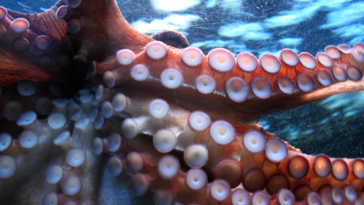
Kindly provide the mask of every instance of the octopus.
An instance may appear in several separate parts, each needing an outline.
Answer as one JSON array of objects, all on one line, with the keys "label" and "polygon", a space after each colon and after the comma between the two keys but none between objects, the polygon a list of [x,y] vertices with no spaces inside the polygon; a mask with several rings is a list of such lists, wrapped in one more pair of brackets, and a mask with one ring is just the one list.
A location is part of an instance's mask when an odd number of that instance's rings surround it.
[{"label": "octopus", "polygon": [[236,58],[228,49],[218,48],[211,50],[206,57],[199,48],[189,47],[186,38],[177,32],[162,32],[151,37],[141,34],[130,26],[120,12],[115,0],[62,0],[42,14],[22,14],[0,7],[0,83],[1,87],[0,134],[0,204],[32,204],[55,205],[94,204],[127,204],[125,193],[133,192],[137,196],[146,195],[145,199],[136,197],[133,204],[146,204],[167,205],[173,204],[244,205],[282,205],[305,204],[313,205],[350,204],[364,204],[363,190],[364,184],[364,159],[332,158],[324,154],[308,155],[263,129],[257,122],[260,115],[289,109],[340,93],[364,90],[364,45],[356,42],[353,47],[343,44],[335,46],[330,45],[314,56],[304,52],[297,54],[291,49],[282,49],[278,58],[270,54],[263,54],[258,60],[252,53],[242,52]]}]

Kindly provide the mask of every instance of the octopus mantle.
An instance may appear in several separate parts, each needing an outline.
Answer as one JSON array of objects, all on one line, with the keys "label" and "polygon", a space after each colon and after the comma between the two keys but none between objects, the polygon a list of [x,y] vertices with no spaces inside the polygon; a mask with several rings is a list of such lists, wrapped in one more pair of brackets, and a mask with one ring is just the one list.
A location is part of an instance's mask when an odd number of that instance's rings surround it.
[{"label": "octopus mantle", "polygon": [[[282,49],[279,58],[267,53],[258,59],[250,53],[241,53],[235,58],[230,51],[220,48],[213,49],[206,57],[198,48],[189,47],[178,49],[139,33],[128,24],[120,12],[115,0],[62,0],[49,10],[41,14],[22,14],[0,7],[0,83],[1,87],[0,134],[0,204],[42,204],[46,205],[77,204],[214,204],[254,205],[275,204],[364,204],[363,190],[364,184],[364,159],[334,159],[322,154],[315,156],[307,155],[264,130],[257,122],[260,115],[292,108],[339,93],[364,90],[362,73],[364,69],[364,45],[356,43],[352,48],[346,45],[328,46],[315,57],[308,53],[297,54],[290,49]],[[153,199],[130,201],[125,193],[132,192],[137,195],[149,194],[153,191]],[[171,32],[172,37],[182,38],[179,34]]]}]

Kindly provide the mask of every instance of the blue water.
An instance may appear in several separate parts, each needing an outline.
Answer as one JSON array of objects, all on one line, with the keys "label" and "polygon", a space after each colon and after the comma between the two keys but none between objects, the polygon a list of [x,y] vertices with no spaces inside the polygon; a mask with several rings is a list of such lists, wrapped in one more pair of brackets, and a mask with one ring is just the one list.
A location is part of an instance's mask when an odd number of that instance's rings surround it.
[{"label": "blue water", "polygon": [[[364,42],[364,2],[356,0],[294,0],[290,1],[284,0],[131,0],[127,1],[117,0],[119,7],[126,19],[138,30],[148,35],[165,30],[174,30],[185,34],[192,46],[200,47],[206,55],[211,49],[218,47],[224,47],[236,54],[247,51],[259,56],[265,53],[271,53],[277,56],[282,48],[289,48],[298,52],[308,52],[314,55],[323,50],[325,46],[345,43],[352,46],[354,42]],[[363,118],[364,96],[363,92],[335,96],[325,100],[284,112],[262,116],[259,123],[269,131],[297,146],[304,152],[312,154],[323,153],[336,157],[364,157],[364,122]],[[51,0],[23,0],[19,1],[7,0],[1,0],[0,5],[21,12],[41,12],[45,9],[49,8],[57,1]]]}]

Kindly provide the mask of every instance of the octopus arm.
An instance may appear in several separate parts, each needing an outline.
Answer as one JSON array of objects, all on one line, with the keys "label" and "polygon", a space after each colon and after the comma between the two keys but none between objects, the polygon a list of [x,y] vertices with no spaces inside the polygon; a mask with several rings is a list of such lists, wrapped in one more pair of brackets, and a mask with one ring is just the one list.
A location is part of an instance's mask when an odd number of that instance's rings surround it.
[{"label": "octopus arm", "polygon": [[13,20],[17,18],[22,18],[27,19],[30,25],[29,30],[38,35],[47,35],[52,41],[52,43],[58,46],[61,46],[61,37],[66,34],[67,30],[66,26],[66,22],[61,19],[57,18],[56,13],[59,7],[66,5],[66,1],[60,1],[48,10],[42,13],[27,14],[16,12],[17,11],[8,10],[8,16],[9,20]]}]

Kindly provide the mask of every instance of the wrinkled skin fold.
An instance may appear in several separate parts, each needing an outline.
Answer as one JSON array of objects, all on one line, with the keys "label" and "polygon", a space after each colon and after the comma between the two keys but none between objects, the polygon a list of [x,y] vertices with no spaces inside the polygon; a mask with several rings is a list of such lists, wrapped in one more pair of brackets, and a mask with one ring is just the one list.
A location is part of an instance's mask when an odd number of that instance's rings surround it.
[{"label": "wrinkled skin fold", "polygon": [[243,200],[264,204],[310,204],[317,202],[343,204],[364,203],[362,194],[364,185],[364,159],[337,159],[322,155],[313,156],[305,154],[264,130],[257,122],[260,115],[289,109],[340,93],[364,90],[364,45],[356,43],[352,48],[346,45],[329,46],[315,57],[307,53],[297,54],[290,50],[283,49],[279,58],[268,54],[264,55],[258,60],[251,54],[243,53],[235,57],[226,49],[215,49],[205,56],[196,48],[175,48],[140,33],[132,28],[121,14],[115,0],[62,0],[49,10],[40,14],[22,14],[0,7],[0,84],[1,88],[0,131],[0,202],[4,204],[170,204],[177,202],[184,204],[242,204]]}]

